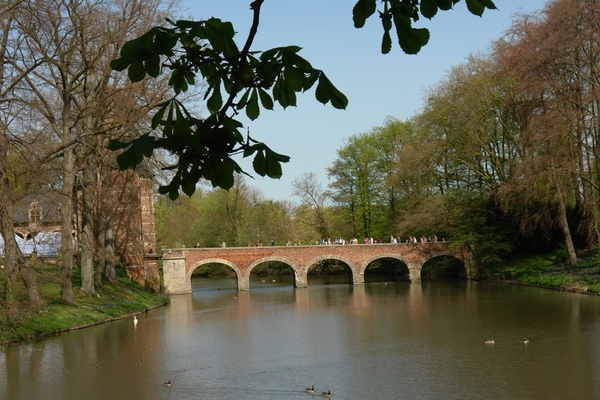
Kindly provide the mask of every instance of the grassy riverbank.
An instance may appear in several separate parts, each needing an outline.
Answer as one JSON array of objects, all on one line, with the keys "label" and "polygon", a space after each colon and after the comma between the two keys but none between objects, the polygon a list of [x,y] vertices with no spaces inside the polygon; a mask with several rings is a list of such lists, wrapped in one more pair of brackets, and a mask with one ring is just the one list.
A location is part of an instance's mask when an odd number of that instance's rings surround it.
[{"label": "grassy riverbank", "polygon": [[579,255],[579,260],[575,266],[570,266],[563,253],[559,252],[551,255],[522,255],[509,258],[489,268],[482,280],[527,285],[596,295],[600,294],[600,256],[593,253]]},{"label": "grassy riverbank", "polygon": [[[66,305],[61,302],[60,291],[60,267],[55,265],[46,265],[36,268],[36,275],[46,304],[42,312],[34,312],[26,308],[20,308],[20,320],[7,322],[4,318],[0,318],[0,346],[13,342],[29,340],[69,330],[85,327],[136,314],[164,304],[168,301],[166,298],[147,292],[137,284],[126,278],[124,271],[120,270],[117,281],[113,283],[105,281],[102,287],[96,288],[98,296],[75,296],[75,305]],[[79,286],[79,271],[77,266],[74,271],[74,286],[75,292]],[[25,288],[19,288],[19,298],[26,296]],[[0,272],[0,281],[4,278],[4,274]]]}]

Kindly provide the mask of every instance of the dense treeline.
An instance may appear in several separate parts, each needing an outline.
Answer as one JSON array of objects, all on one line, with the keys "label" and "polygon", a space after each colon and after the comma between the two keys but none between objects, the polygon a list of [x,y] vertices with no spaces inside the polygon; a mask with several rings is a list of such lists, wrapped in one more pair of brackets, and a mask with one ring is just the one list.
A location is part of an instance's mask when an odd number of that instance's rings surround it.
[{"label": "dense treeline", "polygon": [[174,204],[159,199],[159,224],[174,226],[164,221],[175,219],[177,208],[197,213],[188,235],[179,236],[159,225],[159,240],[163,245],[186,244],[217,245],[223,241],[230,245],[267,244],[274,238],[279,245],[287,240],[307,244],[326,238],[381,238],[388,242],[392,236],[405,240],[410,236],[431,236],[469,242],[482,265],[499,259],[514,251],[563,251],[566,263],[577,263],[577,249],[594,249],[599,241],[598,211],[600,150],[599,100],[600,8],[595,0],[557,0],[550,2],[540,15],[519,15],[503,37],[493,43],[488,53],[473,55],[428,90],[422,110],[406,122],[389,117],[381,127],[349,137],[326,172],[331,181],[328,188],[321,188],[315,173],[307,173],[294,182],[294,194],[300,201],[300,205],[268,201],[242,183],[230,192],[210,191]]}]

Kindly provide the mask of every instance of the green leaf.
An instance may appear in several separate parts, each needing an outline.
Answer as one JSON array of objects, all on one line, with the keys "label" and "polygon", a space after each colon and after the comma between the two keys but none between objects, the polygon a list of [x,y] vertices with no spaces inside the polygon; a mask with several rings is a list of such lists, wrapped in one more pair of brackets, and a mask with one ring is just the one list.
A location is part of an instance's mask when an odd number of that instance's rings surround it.
[{"label": "green leaf", "polygon": [[376,0],[358,0],[353,9],[353,20],[355,28],[362,28],[368,18],[375,13],[376,9]]},{"label": "green leaf", "polygon": [[435,0],[436,3],[440,10],[447,11],[453,8],[454,4],[455,4],[460,0]]},{"label": "green leaf", "polygon": [[234,184],[234,171],[240,167],[236,168],[237,164],[231,159],[228,156],[219,163],[215,165],[215,183],[220,187],[228,191]]},{"label": "green leaf", "polygon": [[187,178],[182,180],[181,188],[185,194],[191,197],[194,193],[196,189],[196,185],[197,181],[195,182],[191,179]]},{"label": "green leaf", "polygon": [[426,45],[429,39],[429,31],[425,28],[413,28],[410,23],[399,18],[394,18],[395,27],[400,46],[406,54],[417,54],[425,44]]},{"label": "green leaf", "polygon": [[298,92],[302,90],[304,86],[304,82],[306,81],[306,76],[302,71],[297,68],[291,67],[286,67],[284,71],[284,78],[286,81],[288,87],[295,92]]},{"label": "green leaf", "polygon": [[[122,153],[117,156],[117,162],[121,170],[123,170],[134,167],[142,162],[145,154],[152,154],[154,147],[155,141],[154,137],[149,136],[149,133],[143,135],[136,139],[130,142],[130,147]],[[119,146],[116,142],[114,146]]]},{"label": "green leaf", "polygon": [[129,142],[123,142],[116,140],[113,139],[112,141],[111,139],[107,147],[110,150],[120,150],[128,147],[132,144]]},{"label": "green leaf", "polygon": [[151,55],[151,56],[147,61],[146,59],[145,65],[146,71],[148,75],[155,78],[159,76],[160,70],[160,55],[156,52]]},{"label": "green leaf", "polygon": [[118,71],[122,71],[127,68],[130,64],[132,60],[128,57],[126,58],[122,57],[122,58],[115,59],[110,62],[110,66],[112,70]]},{"label": "green leaf", "polygon": [[268,152],[266,154],[266,175],[273,179],[279,179],[282,175],[282,168],[280,162]]},{"label": "green leaf", "polygon": [[143,80],[146,74],[146,71],[144,65],[142,61],[136,59],[132,63],[129,68],[128,72],[128,76],[130,80],[134,83]]},{"label": "green leaf", "polygon": [[382,54],[388,54],[391,50],[392,45],[392,41],[391,36],[389,31],[385,31],[383,35],[381,47],[381,50]]},{"label": "green leaf", "polygon": [[430,19],[434,17],[437,13],[438,10],[438,6],[434,0],[421,0],[420,9],[422,15],[426,18]]},{"label": "green leaf", "polygon": [[251,95],[250,99],[247,105],[246,106],[246,114],[250,120],[254,120],[258,117],[260,113],[260,109],[258,101],[258,96],[256,88],[254,88]]},{"label": "green leaf", "polygon": [[321,74],[315,93],[317,100],[323,104],[325,104],[330,101],[333,107],[340,109],[345,109],[348,103],[348,100],[345,95],[338,90],[325,75],[326,74]]},{"label": "green leaf", "polygon": [[235,33],[233,26],[230,22],[224,22],[216,18],[211,18],[206,21],[206,34],[207,38],[211,44],[212,48],[218,52],[223,53],[225,57],[233,57],[238,56],[239,52],[235,43],[233,40]]},{"label": "green leaf", "polygon": [[481,17],[485,9],[485,7],[481,2],[480,0],[466,0],[467,7],[469,11],[473,14]]},{"label": "green leaf", "polygon": [[257,153],[253,161],[253,167],[256,173],[264,177],[266,173],[267,166],[266,165],[266,161],[264,156],[263,151],[257,151]]},{"label": "green leaf", "polygon": [[153,117],[151,125],[152,129],[155,129],[162,122],[164,114],[166,109],[169,104],[168,102],[165,102],[160,105],[158,110]]},{"label": "green leaf", "polygon": [[492,0],[479,0],[482,5],[484,5],[485,8],[492,9],[497,9],[497,8]]},{"label": "green leaf", "polygon": [[260,88],[258,88],[258,92],[260,97],[261,103],[264,108],[268,110],[273,110],[274,105],[271,97],[264,89]]},{"label": "green leaf", "polygon": [[289,156],[274,152],[269,148],[265,146],[266,148],[266,150],[270,157],[280,162],[282,162],[286,163],[290,161],[290,157]]},{"label": "green leaf", "polygon": [[240,110],[247,106],[248,100],[250,96],[252,90],[249,87],[244,93],[240,99],[240,100],[237,105],[237,109]]},{"label": "green leaf", "polygon": [[296,106],[296,95],[294,91],[287,85],[287,81],[280,78],[276,82],[273,88],[273,94],[274,100],[278,102],[283,108],[287,108],[289,106]]},{"label": "green leaf", "polygon": [[171,200],[176,200],[179,196],[179,191],[178,186],[180,185],[171,184],[169,189],[169,193],[168,195]]},{"label": "green leaf", "polygon": [[213,88],[213,92],[207,102],[207,107],[210,113],[215,113],[219,111],[223,103],[223,102],[220,90],[220,86],[217,86]]},{"label": "green leaf", "polygon": [[303,89],[305,91],[309,90],[314,84],[316,82],[317,82],[319,77],[321,73],[322,72],[318,70],[314,70],[308,77],[305,81]]}]

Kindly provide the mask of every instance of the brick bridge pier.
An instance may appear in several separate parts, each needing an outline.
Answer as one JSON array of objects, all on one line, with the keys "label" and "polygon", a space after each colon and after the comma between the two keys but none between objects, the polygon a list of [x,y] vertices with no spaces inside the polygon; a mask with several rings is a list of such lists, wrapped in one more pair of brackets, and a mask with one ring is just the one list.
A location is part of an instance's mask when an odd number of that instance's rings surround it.
[{"label": "brick bridge pier", "polygon": [[472,265],[467,247],[463,245],[458,247],[447,242],[428,243],[372,244],[293,246],[275,246],[224,248],[199,248],[167,249],[163,251],[163,265],[164,293],[169,294],[180,294],[191,293],[191,277],[194,270],[201,265],[209,263],[220,263],[230,266],[237,274],[238,290],[250,290],[249,276],[253,268],[265,262],[276,261],[284,263],[292,268],[294,275],[294,286],[298,288],[307,287],[307,271],[319,262],[327,260],[339,260],[349,266],[352,273],[353,284],[364,284],[364,273],[368,265],[377,259],[390,258],[398,260],[407,266],[411,282],[420,281],[422,267],[425,262],[439,256],[452,256],[463,262],[467,279],[472,276]]}]

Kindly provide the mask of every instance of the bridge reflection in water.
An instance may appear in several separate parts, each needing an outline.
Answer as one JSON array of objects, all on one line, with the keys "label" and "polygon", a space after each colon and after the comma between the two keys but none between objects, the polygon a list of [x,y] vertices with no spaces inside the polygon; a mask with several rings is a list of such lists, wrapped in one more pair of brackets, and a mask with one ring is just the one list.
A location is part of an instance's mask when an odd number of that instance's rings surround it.
[{"label": "bridge reflection in water", "polygon": [[436,257],[449,256],[460,260],[464,265],[467,278],[471,277],[473,267],[467,246],[449,242],[434,242],[436,243],[364,244],[340,245],[286,246],[211,248],[193,248],[167,249],[163,251],[163,267],[164,291],[168,294],[178,294],[191,293],[191,277],[194,270],[203,264],[218,263],[227,265],[235,271],[238,281],[238,291],[250,290],[249,276],[253,268],[265,262],[276,261],[289,265],[294,274],[294,286],[299,288],[306,287],[308,270],[322,261],[335,260],[345,263],[351,270],[353,284],[363,284],[365,270],[370,263],[376,260],[385,258],[396,259],[408,267],[410,281],[420,281],[423,264]]}]

